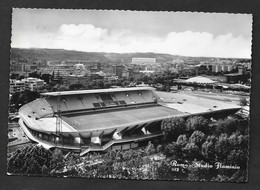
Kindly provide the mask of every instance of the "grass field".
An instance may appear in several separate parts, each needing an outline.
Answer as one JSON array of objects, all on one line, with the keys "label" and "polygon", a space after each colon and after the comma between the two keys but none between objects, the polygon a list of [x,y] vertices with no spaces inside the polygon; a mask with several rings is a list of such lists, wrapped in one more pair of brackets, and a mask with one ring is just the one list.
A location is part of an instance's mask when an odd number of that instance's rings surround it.
[{"label": "grass field", "polygon": [[64,118],[66,122],[70,124],[77,130],[83,130],[103,128],[109,128],[122,125],[130,125],[136,123],[143,122],[143,123],[150,120],[159,119],[163,117],[168,117],[180,114],[182,114],[183,113],[173,109],[171,109],[161,106],[151,106],[149,107],[138,107],[129,109],[127,108],[123,109],[104,112],[92,112],[91,114],[83,115],[76,115],[74,114],[70,116],[68,115],[62,117]]}]

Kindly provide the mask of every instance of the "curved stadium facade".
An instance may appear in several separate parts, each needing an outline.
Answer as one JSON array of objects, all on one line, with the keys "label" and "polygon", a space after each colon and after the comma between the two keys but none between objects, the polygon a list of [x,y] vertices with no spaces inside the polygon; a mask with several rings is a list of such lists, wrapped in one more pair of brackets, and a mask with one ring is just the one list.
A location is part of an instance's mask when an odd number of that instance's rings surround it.
[{"label": "curved stadium facade", "polygon": [[184,94],[174,93],[166,93],[154,91],[152,88],[135,87],[137,88],[122,88],[93,90],[71,91],[43,93],[41,98],[22,106],[19,111],[20,118],[19,123],[28,138],[42,145],[47,148],[51,148],[55,147],[63,149],[76,151],[83,155],[91,151],[105,151],[111,149],[127,149],[139,147],[142,142],[153,139],[158,139],[162,138],[161,127],[162,120],[171,117],[189,117],[195,115],[206,115],[209,117],[220,114],[228,114],[237,112],[241,107],[223,102],[200,98]]}]

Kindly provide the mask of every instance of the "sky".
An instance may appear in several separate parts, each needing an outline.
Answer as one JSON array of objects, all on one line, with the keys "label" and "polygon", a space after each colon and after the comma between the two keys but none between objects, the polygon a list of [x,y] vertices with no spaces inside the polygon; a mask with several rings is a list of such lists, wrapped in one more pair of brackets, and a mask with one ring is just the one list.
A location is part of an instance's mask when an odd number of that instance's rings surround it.
[{"label": "sky", "polygon": [[174,55],[235,58],[251,58],[252,22],[252,15],[248,14],[205,13],[179,12],[162,12],[103,10],[76,10],[54,9],[22,9],[14,8],[12,15],[12,29],[11,48],[38,48],[61,49],[73,50],[89,52],[111,52],[120,53],[143,52],[165,53]]}]

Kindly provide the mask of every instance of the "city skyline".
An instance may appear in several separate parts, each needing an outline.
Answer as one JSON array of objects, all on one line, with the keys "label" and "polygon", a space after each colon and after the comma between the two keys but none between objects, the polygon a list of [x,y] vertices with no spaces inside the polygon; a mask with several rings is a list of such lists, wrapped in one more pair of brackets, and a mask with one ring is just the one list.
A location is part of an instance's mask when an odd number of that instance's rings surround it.
[{"label": "city skyline", "polygon": [[101,52],[124,53],[144,52],[165,53],[176,55],[189,56],[239,58],[251,58],[251,45],[252,15],[248,14],[199,13],[183,12],[154,12],[98,10],[75,10],[41,9],[13,9],[12,26],[12,48],[38,48],[61,49],[91,52]]}]

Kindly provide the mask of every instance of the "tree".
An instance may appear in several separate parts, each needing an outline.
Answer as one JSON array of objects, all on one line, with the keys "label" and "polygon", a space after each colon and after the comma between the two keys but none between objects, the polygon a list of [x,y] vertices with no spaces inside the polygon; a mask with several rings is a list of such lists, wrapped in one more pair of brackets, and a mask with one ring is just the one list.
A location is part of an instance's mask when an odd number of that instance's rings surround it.
[{"label": "tree", "polygon": [[151,141],[149,141],[147,146],[145,150],[145,153],[148,155],[154,154],[156,151],[153,144],[152,145]]},{"label": "tree", "polygon": [[248,157],[248,137],[246,134],[245,136],[241,135],[238,133],[233,133],[228,139],[228,141],[231,148],[232,146],[231,150],[227,156],[227,163],[233,165],[238,165],[244,169],[246,169]]},{"label": "tree", "polygon": [[9,158],[8,165],[8,172],[12,173],[21,174],[42,174],[42,170],[43,166],[49,167],[50,165],[51,156],[51,152],[45,149],[41,146],[28,146],[20,150],[18,149],[10,159]]},{"label": "tree", "polygon": [[7,166],[7,168],[8,172],[16,174],[30,174],[37,175],[42,174],[47,175],[45,174],[50,174],[51,171],[54,171],[62,169],[64,165],[61,164],[64,163],[64,162],[62,153],[58,150],[54,151],[54,153],[42,147],[42,146],[35,145],[33,146],[27,146],[21,149],[18,149],[11,157],[8,161]]},{"label": "tree", "polygon": [[36,72],[38,71],[34,71],[34,72],[29,73],[29,77],[38,78],[40,78],[40,75]]},{"label": "tree", "polygon": [[198,131],[194,131],[192,135],[190,136],[189,141],[190,142],[195,144],[200,147],[204,142],[206,138],[206,136],[203,132],[196,130]]},{"label": "tree", "polygon": [[177,140],[176,143],[177,145],[181,147],[186,147],[184,146],[188,143],[188,139],[186,135],[184,134],[185,135],[180,135]]},{"label": "tree", "polygon": [[18,79],[19,80],[21,80],[25,78],[23,75],[20,75]]},{"label": "tree", "polygon": [[189,144],[188,142],[184,148],[182,148],[184,158],[188,158],[193,160],[194,159],[199,157],[200,155],[200,151],[198,146],[193,142],[189,142]]},{"label": "tree", "polygon": [[125,87],[127,86],[131,83],[129,81],[125,81],[122,83],[123,87]]},{"label": "tree", "polygon": [[238,126],[238,121],[234,118],[227,118],[223,120],[218,120],[218,121],[216,125],[216,131],[220,131],[222,133],[228,133],[226,134],[230,135],[237,130]]},{"label": "tree", "polygon": [[185,122],[183,118],[179,117],[172,117],[174,118],[169,118],[162,121],[161,128],[162,132],[166,135],[165,136],[170,138],[171,139],[175,139],[181,134],[185,132]]},{"label": "tree", "polygon": [[232,118],[227,118],[224,120],[225,126],[225,132],[230,135],[237,130],[238,122],[236,119]]},{"label": "tree", "polygon": [[181,159],[182,157],[182,153],[181,146],[178,145],[174,142],[171,143],[167,145],[166,146],[164,149],[164,155],[166,155],[166,157],[173,157],[175,159]]},{"label": "tree", "polygon": [[222,133],[224,134],[221,134],[218,138],[218,139],[215,144],[216,157],[215,160],[219,162],[223,162],[223,164],[226,160],[226,156],[228,155],[232,148],[229,143],[228,136],[229,135]]},{"label": "tree", "polygon": [[165,180],[173,179],[171,168],[169,164],[166,160],[163,160],[159,165],[156,170],[156,179]]},{"label": "tree", "polygon": [[18,103],[19,99],[20,93],[17,92],[15,93],[11,96],[10,103],[10,105],[14,104],[16,109],[20,108],[19,107]]},{"label": "tree", "polygon": [[40,97],[40,94],[36,91],[32,91],[26,90],[22,92],[17,92],[13,94],[10,100],[10,105],[15,104],[15,108],[18,109],[23,105],[32,101]]},{"label": "tree", "polygon": [[41,79],[45,81],[43,82],[47,82],[45,83],[49,84],[51,76],[50,74],[42,74]]},{"label": "tree", "polygon": [[44,164],[41,169],[41,173],[44,175],[46,175],[50,172],[49,171],[46,165]]},{"label": "tree", "polygon": [[208,136],[206,140],[202,145],[201,147],[202,147],[201,151],[203,156],[209,161],[211,161],[211,162],[215,160],[216,153],[215,152],[215,144],[217,140],[217,136],[216,138],[213,134],[212,136]]},{"label": "tree", "polygon": [[207,132],[208,130],[209,121],[203,117],[201,116],[196,116],[188,118],[186,126],[186,131],[189,132],[196,131],[194,130],[199,130],[203,132]]},{"label": "tree", "polygon": [[163,146],[162,145],[158,145],[156,148],[157,153],[161,153],[163,150]]},{"label": "tree", "polygon": [[199,171],[200,169],[196,167],[189,167],[188,170],[188,179],[189,181],[193,181],[202,180],[202,178],[200,178],[199,173]]},{"label": "tree", "polygon": [[85,88],[83,84],[76,83],[72,83],[74,84],[69,85],[69,90],[77,90],[84,89]]},{"label": "tree", "polygon": [[10,79],[18,79],[19,78],[19,74],[12,73],[10,76]]},{"label": "tree", "polygon": [[63,168],[65,163],[64,158],[64,156],[62,152],[60,151],[62,150],[56,149],[55,149],[52,154],[50,162],[50,167],[52,168],[56,168],[54,169],[59,170]]},{"label": "tree", "polygon": [[40,96],[39,92],[35,91],[32,91],[26,90],[22,92],[19,97],[18,102],[19,103],[21,103],[23,105],[32,101],[40,97]]}]

